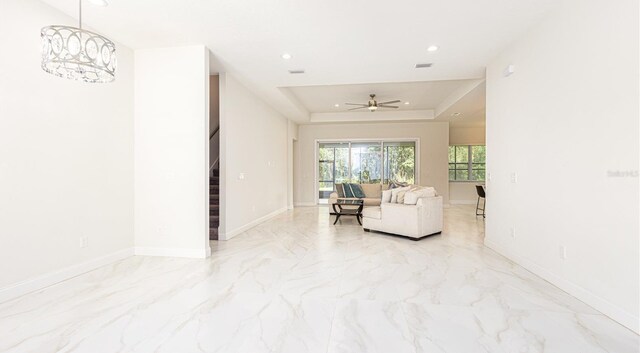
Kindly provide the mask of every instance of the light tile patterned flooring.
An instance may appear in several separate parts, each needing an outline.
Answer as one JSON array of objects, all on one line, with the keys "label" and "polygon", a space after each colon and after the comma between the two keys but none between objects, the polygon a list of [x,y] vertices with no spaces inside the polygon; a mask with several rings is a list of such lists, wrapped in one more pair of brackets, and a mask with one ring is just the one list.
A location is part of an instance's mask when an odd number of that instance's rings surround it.
[{"label": "light tile patterned flooring", "polygon": [[213,256],[205,260],[141,257],[131,258],[0,305],[0,352],[166,352],[179,353],[202,352],[236,352],[249,353],[272,352],[373,352],[392,353],[415,352],[528,352],[588,353],[593,352],[637,353],[640,342],[638,336],[548,283],[483,246],[484,221],[473,216],[473,208],[457,206],[445,210],[445,233],[418,242],[376,233],[364,233],[352,217],[333,227],[324,207],[297,208],[226,242],[212,242]]}]

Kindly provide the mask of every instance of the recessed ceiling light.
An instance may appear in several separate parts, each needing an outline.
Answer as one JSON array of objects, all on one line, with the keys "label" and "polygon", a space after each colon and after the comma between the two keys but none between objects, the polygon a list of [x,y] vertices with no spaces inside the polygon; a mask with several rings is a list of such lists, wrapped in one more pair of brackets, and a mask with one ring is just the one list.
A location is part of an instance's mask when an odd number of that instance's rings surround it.
[{"label": "recessed ceiling light", "polygon": [[334,107],[338,108],[340,105],[339,104],[335,104]]},{"label": "recessed ceiling light", "polygon": [[283,53],[281,56],[283,59],[288,60],[292,58],[292,55],[288,53]]},{"label": "recessed ceiling light", "polygon": [[305,72],[305,70],[303,69],[298,69],[294,70],[289,70],[288,72],[291,74],[304,74]]},{"label": "recessed ceiling light", "polygon": [[436,45],[432,45],[427,48],[427,51],[432,52],[434,52],[438,50],[440,48]]},{"label": "recessed ceiling light", "polygon": [[451,116],[454,117],[460,117],[461,115],[461,113],[459,112],[454,112],[456,113],[452,113]]},{"label": "recessed ceiling light", "polygon": [[109,4],[108,0],[89,0],[91,3],[97,6],[105,7],[109,5]]},{"label": "recessed ceiling light", "polygon": [[411,103],[407,101],[408,102],[404,102],[405,105],[409,105]]},{"label": "recessed ceiling light", "polygon": [[415,68],[419,69],[420,68],[429,68],[433,66],[433,63],[419,63],[415,65]]}]

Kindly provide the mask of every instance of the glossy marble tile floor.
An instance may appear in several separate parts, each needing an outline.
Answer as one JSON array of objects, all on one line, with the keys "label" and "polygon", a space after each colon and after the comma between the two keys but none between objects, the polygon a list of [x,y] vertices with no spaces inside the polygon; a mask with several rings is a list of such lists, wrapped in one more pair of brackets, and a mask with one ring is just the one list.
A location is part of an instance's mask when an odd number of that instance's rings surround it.
[{"label": "glossy marble tile floor", "polygon": [[418,242],[376,233],[364,233],[352,217],[335,226],[330,223],[326,208],[297,208],[226,242],[212,242],[213,256],[206,260],[142,257],[133,257],[6,303],[0,304],[0,352],[166,352],[179,353],[202,352],[236,352],[249,353],[272,352],[376,352],[391,353],[414,352],[537,352],[582,353],[595,352],[636,353],[640,342],[638,336],[553,286],[483,246],[483,221],[474,217],[472,207],[454,207],[446,209],[445,233]]}]

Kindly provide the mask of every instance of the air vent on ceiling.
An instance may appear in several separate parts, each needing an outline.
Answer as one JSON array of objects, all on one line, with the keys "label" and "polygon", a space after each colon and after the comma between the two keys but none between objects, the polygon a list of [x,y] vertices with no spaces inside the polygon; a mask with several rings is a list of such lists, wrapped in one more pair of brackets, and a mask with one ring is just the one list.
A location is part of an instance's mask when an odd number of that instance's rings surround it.
[{"label": "air vent on ceiling", "polygon": [[433,63],[419,63],[415,65],[415,68],[427,68],[432,67]]},{"label": "air vent on ceiling", "polygon": [[301,70],[302,69],[298,70],[289,70],[289,73],[292,74],[304,74],[305,72],[305,70]]}]

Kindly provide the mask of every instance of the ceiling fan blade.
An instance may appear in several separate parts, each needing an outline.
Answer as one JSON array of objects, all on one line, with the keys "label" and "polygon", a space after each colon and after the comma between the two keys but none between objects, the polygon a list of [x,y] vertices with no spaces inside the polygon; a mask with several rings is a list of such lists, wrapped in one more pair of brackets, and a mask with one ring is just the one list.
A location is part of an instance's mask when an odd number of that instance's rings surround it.
[{"label": "ceiling fan blade", "polygon": [[361,109],[365,109],[369,107],[367,106],[362,106],[364,107],[359,107],[348,109],[348,111],[356,110]]},{"label": "ceiling fan blade", "polygon": [[352,103],[345,103],[345,105],[350,105],[357,106],[368,107],[368,104],[364,104]]},{"label": "ceiling fan blade", "polygon": [[384,105],[378,104],[378,107],[387,108],[399,108],[398,106],[394,106]]},{"label": "ceiling fan blade", "polygon": [[378,105],[382,105],[389,104],[398,103],[402,101],[400,100],[394,100],[392,101],[382,102],[378,103]]}]

